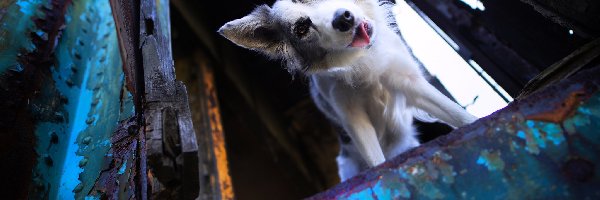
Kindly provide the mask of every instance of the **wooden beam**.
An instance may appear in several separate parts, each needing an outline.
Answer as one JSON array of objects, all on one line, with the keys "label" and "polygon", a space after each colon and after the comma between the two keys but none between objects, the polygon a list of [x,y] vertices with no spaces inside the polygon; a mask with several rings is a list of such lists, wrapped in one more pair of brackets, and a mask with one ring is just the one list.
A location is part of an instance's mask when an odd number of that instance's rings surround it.
[{"label": "wooden beam", "polygon": [[[149,170],[153,172],[155,176],[161,184],[151,191],[160,191],[152,194],[154,198],[170,198],[197,199],[199,190],[198,147],[189,107],[187,91],[183,83],[175,79],[175,73],[171,50],[171,44],[169,6],[169,0],[142,0],[140,6],[140,36],[144,82],[144,112],[147,147],[147,155]],[[172,182],[179,183],[173,186]]]},{"label": "wooden beam", "polygon": [[534,92],[539,90],[554,83],[564,79],[572,75],[581,69],[600,56],[600,38],[599,38],[582,47],[574,52],[568,56],[559,61],[542,72],[531,80],[524,88],[516,99],[522,99]]},{"label": "wooden beam", "polygon": [[[197,199],[199,187],[198,147],[189,106],[186,88],[182,82],[176,80],[171,50],[171,41],[169,7],[169,0],[147,0],[135,1],[111,0],[118,31],[128,86],[135,89],[136,107],[137,114],[141,116],[142,128],[141,135],[146,137],[139,145],[142,151],[139,162],[143,163],[142,174],[140,178],[144,184],[141,191],[135,195],[141,199],[160,198]],[[151,185],[150,192],[146,192],[146,185]],[[148,198],[145,194],[152,194]]]},{"label": "wooden beam", "polygon": [[197,141],[199,148],[199,164],[200,169],[199,173],[200,177],[199,184],[200,188],[199,195],[199,199],[234,199],[233,188],[230,177],[224,138],[225,136],[222,126],[220,110],[218,102],[217,93],[214,80],[214,76],[210,60],[206,54],[201,51],[187,54],[176,60],[176,69],[177,77],[183,81],[187,86],[190,96],[189,100]]},{"label": "wooden beam", "polygon": [[[258,115],[261,121],[269,131],[269,132],[282,147],[289,156],[296,164],[307,180],[311,180],[308,166],[303,160],[302,155],[293,141],[289,138],[283,118],[285,119],[282,113],[275,112],[269,102],[272,101],[268,97],[267,92],[257,88],[250,88],[249,80],[240,73],[240,68],[245,66],[233,60],[225,58],[225,55],[234,55],[232,50],[228,49],[226,45],[220,45],[220,51],[216,58],[213,58],[219,67],[215,70],[222,70],[227,77],[234,82],[235,85],[242,95],[244,99]],[[206,30],[200,21],[201,17],[190,13],[189,8],[193,8],[188,1],[177,1],[176,8],[183,14],[186,21],[190,26],[197,26],[191,28],[194,30]],[[194,32],[202,42],[207,42],[214,41],[214,38],[202,32]],[[204,46],[211,46],[211,43],[203,43]]]}]

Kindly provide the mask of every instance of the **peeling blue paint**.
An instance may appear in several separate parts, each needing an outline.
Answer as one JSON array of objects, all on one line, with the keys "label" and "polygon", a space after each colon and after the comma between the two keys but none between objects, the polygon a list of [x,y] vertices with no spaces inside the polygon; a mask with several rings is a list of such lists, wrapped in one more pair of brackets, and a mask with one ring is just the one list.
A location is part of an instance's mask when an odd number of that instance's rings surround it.
[{"label": "peeling blue paint", "polygon": [[87,196],[86,195],[85,200],[100,200],[100,197],[94,196]]},{"label": "peeling blue paint", "polygon": [[410,189],[409,191],[407,187],[404,183],[400,183],[400,186],[398,188],[400,197],[406,198],[410,198],[411,196],[411,194]]},{"label": "peeling blue paint", "polygon": [[513,150],[513,151],[518,149],[521,148],[519,144],[518,145],[515,141],[511,141],[511,150]]},{"label": "peeling blue paint", "polygon": [[[66,120],[61,123],[53,123],[43,122],[36,125],[36,135],[38,140],[36,151],[40,155],[34,172],[36,180],[41,185],[47,185],[47,198],[52,199],[99,199],[88,194],[106,165],[105,157],[112,145],[110,139],[120,122],[130,118],[134,113],[134,107],[131,93],[126,90],[124,77],[116,33],[110,7],[108,1],[99,1],[86,0],[75,2],[67,11],[65,28],[55,50],[55,59],[56,66],[50,67],[56,89],[68,100],[64,107]],[[59,140],[58,144],[49,146],[51,133],[57,134]],[[45,159],[52,159],[54,166],[44,164]]]},{"label": "peeling blue paint", "polygon": [[377,197],[379,199],[394,199],[399,197],[400,196],[400,192],[397,190],[392,188],[388,188],[384,185],[383,185],[382,181],[380,181],[374,186],[373,187],[373,192],[377,194],[378,194]]},{"label": "peeling blue paint", "polygon": [[[78,36],[75,40],[71,40],[82,57],[88,57],[87,62],[93,66],[90,73],[94,78],[89,81],[87,88],[93,91],[92,100],[92,109],[87,116],[89,120],[88,129],[79,136],[77,140],[80,145],[85,137],[90,137],[91,141],[86,148],[81,148],[77,151],[77,155],[82,156],[90,160],[79,175],[79,179],[83,184],[82,192],[74,194],[76,199],[85,197],[94,185],[105,165],[104,160],[112,145],[110,139],[120,122],[133,116],[134,110],[132,96],[125,88],[125,81],[114,23],[109,3],[108,1],[87,1],[83,3],[75,4],[74,10],[81,14],[74,14],[73,21],[78,23],[77,29],[73,29],[73,34]],[[123,166],[127,167],[125,160]]]},{"label": "peeling blue paint", "polygon": [[35,47],[30,38],[25,36],[30,32],[37,32],[34,28],[34,23],[30,18],[41,15],[37,11],[40,6],[45,4],[45,1],[39,0],[18,0],[7,8],[6,14],[0,20],[0,73],[10,69],[18,71],[22,70],[22,68],[17,61],[17,57],[22,49],[28,52],[33,51]]},{"label": "peeling blue paint", "polygon": [[366,188],[366,189],[356,193],[354,193],[342,199],[351,200],[374,200],[373,193],[372,189],[370,188]]},{"label": "peeling blue paint", "polygon": [[547,148],[547,143],[557,146],[561,145],[561,143],[565,141],[565,138],[562,131],[562,128],[558,125],[554,123],[538,121],[534,120],[526,120],[523,130],[519,130],[516,135],[518,137],[525,140],[526,143],[525,148],[528,152],[535,154],[539,153],[541,149]]},{"label": "peeling blue paint", "polygon": [[526,137],[525,132],[520,130],[520,131],[517,132],[517,135],[519,138],[526,139]]},{"label": "peeling blue paint", "polygon": [[538,129],[532,128],[531,131],[536,142],[540,148],[546,148],[546,146],[545,137],[540,133]]},{"label": "peeling blue paint", "polygon": [[541,130],[547,134],[546,137],[546,139],[550,140],[554,145],[559,145],[563,142],[565,141],[565,137],[563,136],[562,129],[560,126],[552,123],[549,123],[539,122],[541,126]]},{"label": "peeling blue paint", "polygon": [[[575,130],[579,129],[578,133],[579,132],[583,132],[588,133],[582,136],[595,145],[600,147],[600,134],[598,134],[598,130],[600,130],[600,95],[596,95],[595,98],[590,99],[589,103],[585,104],[581,106],[582,109],[577,111],[581,114],[576,115],[573,119],[574,120],[588,121],[591,123],[585,123],[585,125],[581,125],[584,123],[573,123],[576,124]],[[569,119],[564,123],[566,127],[568,122],[569,124]]]},{"label": "peeling blue paint", "polygon": [[30,16],[34,15],[37,11],[38,6],[41,1],[37,0],[38,1],[24,0],[18,0],[15,4],[19,6],[20,7],[19,11],[24,14]]},{"label": "peeling blue paint", "polygon": [[501,158],[501,153],[499,152],[491,152],[487,150],[483,150],[477,160],[477,164],[483,165],[487,167],[489,171],[496,171],[496,170],[500,171],[504,169],[505,165],[504,161]]},{"label": "peeling blue paint", "polygon": [[[85,69],[84,76],[78,98],[77,99],[77,105],[75,111],[75,116],[71,122],[73,127],[69,134],[65,161],[62,166],[62,173],[57,199],[73,199],[73,191],[77,185],[81,183],[78,179],[78,175],[84,170],[77,164],[84,158],[75,154],[79,148],[78,144],[76,144],[76,140],[80,133],[84,131],[87,127],[86,120],[88,114],[91,108],[92,91],[87,89],[87,85],[89,78],[89,74],[91,66],[86,66]],[[59,89],[62,93],[67,93],[69,89],[60,86]]]},{"label": "peeling blue paint", "polygon": [[120,175],[125,173],[125,172],[127,165],[127,160],[125,160],[119,169],[117,173]]}]

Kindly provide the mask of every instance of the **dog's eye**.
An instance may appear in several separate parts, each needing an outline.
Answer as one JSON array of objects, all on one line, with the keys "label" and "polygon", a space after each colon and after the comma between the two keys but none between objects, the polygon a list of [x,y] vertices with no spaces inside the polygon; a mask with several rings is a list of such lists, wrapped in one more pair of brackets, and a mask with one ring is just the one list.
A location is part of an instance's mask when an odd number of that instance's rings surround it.
[{"label": "dog's eye", "polygon": [[304,37],[310,30],[311,24],[312,26],[312,20],[311,22],[310,18],[302,18],[297,21],[296,22],[294,26],[293,31],[296,36],[300,38]]}]

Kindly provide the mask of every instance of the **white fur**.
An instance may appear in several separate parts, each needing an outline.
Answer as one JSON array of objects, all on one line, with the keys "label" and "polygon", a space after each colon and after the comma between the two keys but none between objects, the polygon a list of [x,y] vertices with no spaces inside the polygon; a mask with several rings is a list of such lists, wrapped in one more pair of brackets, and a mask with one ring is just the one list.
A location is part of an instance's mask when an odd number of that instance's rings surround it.
[{"label": "white fur", "polygon": [[[338,156],[337,160],[342,181],[350,178],[366,167],[375,166],[419,144],[413,125],[413,118],[419,109],[454,127],[459,127],[477,120],[458,105],[444,96],[427,81],[409,52],[406,45],[388,26],[383,8],[379,7],[376,0],[343,0],[311,1],[307,3],[295,3],[285,0],[275,3],[262,27],[274,26],[286,32],[282,22],[292,22],[302,16],[309,16],[315,27],[305,38],[306,43],[314,42],[328,53],[323,60],[310,60],[310,66],[297,66],[300,61],[295,57],[298,50],[290,46],[290,38],[285,38],[280,41],[269,41],[269,48],[262,48],[266,43],[254,44],[241,37],[254,37],[235,28],[244,26],[250,20],[261,20],[256,18],[234,20],[221,28],[220,32],[235,43],[244,47],[260,51],[271,57],[286,60],[290,69],[309,68],[304,73],[310,77],[317,106],[330,118],[344,128],[352,140],[351,144],[343,146],[348,154]],[[360,48],[348,47],[355,32],[339,32],[332,28],[333,13],[341,7],[353,13],[358,22],[369,21],[374,28],[370,48]]]}]

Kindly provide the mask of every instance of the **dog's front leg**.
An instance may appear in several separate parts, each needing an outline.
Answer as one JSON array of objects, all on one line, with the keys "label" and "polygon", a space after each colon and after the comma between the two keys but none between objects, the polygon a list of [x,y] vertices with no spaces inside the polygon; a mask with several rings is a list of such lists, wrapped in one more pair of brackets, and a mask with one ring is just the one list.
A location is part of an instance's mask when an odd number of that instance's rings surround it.
[{"label": "dog's front leg", "polygon": [[346,130],[352,140],[352,144],[356,147],[361,156],[370,167],[383,163],[385,159],[381,146],[380,146],[376,132],[366,112],[360,104],[351,100],[354,98],[345,98],[343,99],[339,99],[335,105],[333,106],[337,113],[341,117],[344,129]]},{"label": "dog's front leg", "polygon": [[454,127],[459,127],[471,123],[477,119],[476,117],[468,113],[460,106],[445,96],[434,87],[417,71],[409,72],[392,71],[383,77],[384,84],[386,84],[395,92],[405,94],[409,104],[426,112],[446,123]]},{"label": "dog's front leg", "polygon": [[416,107],[421,109],[439,119],[455,127],[458,127],[469,124],[476,120],[477,118],[469,113],[456,103],[445,96],[438,90],[423,78],[424,79],[419,79],[412,83],[414,87],[410,87],[406,88],[412,104]]}]

